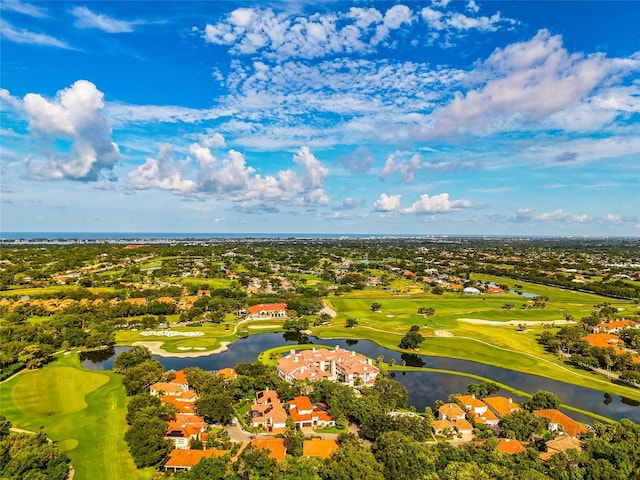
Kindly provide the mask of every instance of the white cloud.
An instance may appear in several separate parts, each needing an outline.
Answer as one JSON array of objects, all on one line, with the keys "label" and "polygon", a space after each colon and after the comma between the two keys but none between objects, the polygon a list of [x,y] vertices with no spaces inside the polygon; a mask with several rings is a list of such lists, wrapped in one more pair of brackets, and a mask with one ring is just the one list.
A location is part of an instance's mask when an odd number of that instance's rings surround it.
[{"label": "white cloud", "polygon": [[603,220],[606,222],[619,223],[622,219],[623,218],[619,215],[610,213],[608,213],[603,216]]},{"label": "white cloud", "polygon": [[[98,90],[94,84],[85,80],[79,80],[69,88],[59,91],[54,100],[48,100],[38,94],[30,93],[24,97],[23,108],[28,120],[30,133],[44,145],[46,150],[50,152],[45,160],[30,159],[26,162],[32,175],[41,179],[57,179],[96,180],[103,171],[110,171],[119,159],[118,145],[111,140],[111,128],[101,111],[104,105],[102,92]],[[56,152],[55,140],[69,142],[71,148]]]},{"label": "white cloud", "polygon": [[15,0],[3,1],[5,2],[0,3],[0,8],[5,10],[9,10],[26,15],[36,18],[43,18],[47,16],[46,11],[39,7],[29,3],[25,3]]},{"label": "white cloud", "polygon": [[396,212],[400,210],[401,195],[389,195],[382,193],[379,198],[374,204],[374,210],[382,212]]},{"label": "white cloud", "polygon": [[172,146],[165,144],[160,147],[159,153],[156,158],[147,158],[144,164],[132,171],[128,175],[128,187],[138,190],[153,188],[168,190],[176,194],[184,195],[188,195],[193,193],[196,187],[195,182],[183,178],[183,173],[177,168],[172,158]]},{"label": "white cloud", "polygon": [[[503,18],[499,11],[489,17],[485,16],[469,16],[459,12],[451,11],[443,12],[437,9],[429,7],[425,7],[420,12],[421,17],[429,27],[437,31],[449,31],[453,33],[463,31],[474,30],[492,32],[497,30],[501,24],[513,24],[513,20]],[[466,8],[470,13],[474,14],[478,12],[480,7],[472,0],[466,4]],[[439,7],[442,5],[435,5],[434,6]]]},{"label": "white cloud", "polygon": [[9,23],[2,19],[0,19],[0,35],[5,39],[17,43],[59,48],[70,50],[76,50],[65,42],[54,37],[45,34],[32,32],[25,29],[16,29]]},{"label": "white cloud", "polygon": [[472,203],[467,199],[450,200],[448,192],[432,196],[425,194],[421,195],[419,200],[415,202],[410,206],[406,208],[401,208],[401,195],[387,195],[384,192],[374,204],[374,210],[387,213],[417,214],[436,213],[445,213],[471,207]]},{"label": "white cloud", "polygon": [[487,132],[514,128],[513,122],[538,121],[576,104],[592,92],[613,68],[617,70],[615,62],[607,61],[603,55],[597,54],[587,56],[572,54],[562,47],[562,38],[558,35],[552,35],[546,30],[541,30],[529,41],[512,44],[503,49],[497,49],[470,77],[479,87],[457,95],[448,105],[434,112],[434,122],[428,136],[467,131]]},{"label": "white cloud", "polygon": [[465,199],[455,200],[449,200],[449,193],[443,193],[438,195],[430,196],[426,194],[421,195],[419,200],[414,203],[409,207],[403,210],[403,213],[443,213],[464,208],[468,208],[472,205],[470,201]]},{"label": "white cloud", "polygon": [[219,133],[214,133],[206,135],[201,135],[199,140],[202,145],[208,148],[219,148],[225,146],[225,140],[224,136]]},{"label": "white cloud", "polygon": [[115,19],[103,14],[99,14],[92,11],[86,7],[75,7],[69,11],[76,19],[73,25],[79,28],[93,28],[101,30],[108,33],[129,33],[134,31],[134,26],[145,22],[140,21],[124,21]]},{"label": "white cloud", "polygon": [[326,205],[329,200],[322,186],[329,171],[310,151],[307,147],[303,147],[293,156],[293,162],[299,170],[281,170],[275,175],[261,175],[252,167],[247,165],[244,156],[238,151],[230,150],[226,158],[219,161],[213,156],[208,148],[198,144],[192,144],[189,149],[189,153],[194,156],[200,167],[195,180],[186,179],[186,167],[191,159],[187,159],[179,165],[172,159],[170,146],[164,145],[156,159],[150,159],[129,174],[129,186],[134,189],[158,188],[171,191],[176,194],[193,196],[203,198],[212,196],[222,200],[227,200],[240,204],[244,209],[257,208],[274,208],[279,204],[294,205]]},{"label": "white cloud", "polygon": [[384,180],[394,173],[400,173],[404,182],[411,182],[414,180],[416,172],[423,167],[422,160],[422,156],[418,154],[414,154],[411,158],[397,160],[398,153],[396,153],[388,156],[388,157],[380,173],[380,178]]},{"label": "white cloud", "polygon": [[372,47],[388,39],[391,33],[412,22],[412,13],[409,7],[402,5],[394,5],[384,13],[372,8],[361,8],[353,7],[347,12],[317,13],[307,16],[284,13],[276,13],[271,9],[239,8],[231,12],[225,19],[214,24],[207,24],[202,35],[207,42],[231,47],[231,53],[242,55],[254,54],[259,51],[268,56],[285,57],[297,57],[311,59],[333,54],[370,51]]},{"label": "white cloud", "polygon": [[537,221],[544,222],[569,222],[582,223],[588,220],[588,216],[584,214],[578,214],[566,212],[561,209],[556,210],[551,212],[539,213],[538,214],[534,208],[517,209],[515,220],[519,222]]}]

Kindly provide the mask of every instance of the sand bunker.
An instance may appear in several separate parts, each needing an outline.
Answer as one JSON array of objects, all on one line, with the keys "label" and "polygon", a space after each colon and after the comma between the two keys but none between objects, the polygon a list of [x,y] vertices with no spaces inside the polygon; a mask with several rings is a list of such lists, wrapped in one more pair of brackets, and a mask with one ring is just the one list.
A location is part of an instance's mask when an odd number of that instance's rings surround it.
[{"label": "sand bunker", "polygon": [[178,349],[194,349],[199,351],[179,352],[180,353],[167,352],[161,348],[163,342],[144,342],[140,341],[131,344],[135,346],[138,345],[146,347],[150,350],[153,355],[165,357],[176,357],[180,358],[199,357],[213,355],[227,351],[227,347],[232,342],[221,342],[221,346],[215,350],[203,351],[205,347],[178,347]]}]

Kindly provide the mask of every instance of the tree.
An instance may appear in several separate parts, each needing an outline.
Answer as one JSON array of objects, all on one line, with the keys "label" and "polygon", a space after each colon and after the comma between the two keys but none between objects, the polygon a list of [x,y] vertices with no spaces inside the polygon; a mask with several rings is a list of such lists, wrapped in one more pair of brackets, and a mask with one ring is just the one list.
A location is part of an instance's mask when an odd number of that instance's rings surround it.
[{"label": "tree", "polygon": [[4,438],[9,436],[10,430],[12,426],[12,424],[5,416],[1,415],[0,416],[0,440],[4,439]]},{"label": "tree", "polygon": [[514,438],[521,441],[529,441],[532,435],[536,434],[541,435],[547,432],[548,424],[548,419],[541,418],[526,410],[519,410],[509,415],[505,415],[501,420],[499,424],[503,435],[509,438]]},{"label": "tree", "polygon": [[408,389],[396,381],[379,376],[371,389],[365,391],[365,395],[376,395],[378,402],[384,410],[389,411],[397,409],[403,409],[407,407],[408,397]]},{"label": "tree", "polygon": [[354,328],[358,323],[358,319],[356,318],[351,317],[346,319],[345,327],[348,328]]},{"label": "tree", "polygon": [[167,423],[157,418],[142,417],[136,420],[125,434],[125,440],[129,446],[129,450],[137,467],[140,468],[157,465],[168,453],[172,448],[172,442],[163,438],[167,428]]},{"label": "tree", "polygon": [[419,327],[413,326],[405,336],[401,340],[398,346],[403,349],[410,349],[414,350],[418,348],[420,344],[424,341],[424,337],[419,333]]},{"label": "tree", "polygon": [[116,373],[124,374],[129,369],[139,364],[152,358],[150,350],[148,348],[141,346],[134,346],[129,350],[124,351],[119,354],[114,363],[113,370]]},{"label": "tree", "polygon": [[384,480],[383,469],[369,449],[365,447],[359,439],[352,434],[343,434],[337,439],[340,447],[331,458],[326,460],[322,466],[319,473],[322,480]]},{"label": "tree", "polygon": [[240,456],[233,466],[238,478],[242,480],[260,480],[273,479],[275,476],[277,463],[276,460],[269,458],[267,450],[257,450],[254,446],[250,445],[244,449]]},{"label": "tree", "polygon": [[380,310],[382,306],[379,302],[373,302],[370,307],[371,311],[375,312],[380,311]]},{"label": "tree", "polygon": [[27,369],[36,369],[41,367],[47,363],[50,355],[54,354],[54,350],[51,345],[41,344],[31,344],[24,348],[24,350],[18,354],[17,362],[24,364]]},{"label": "tree", "polygon": [[156,360],[147,360],[127,370],[123,382],[128,396],[146,392],[151,385],[160,379],[164,370],[163,366]]},{"label": "tree", "polygon": [[304,433],[303,435],[302,431],[297,429],[291,417],[288,417],[286,423],[286,429],[283,435],[284,439],[284,444],[286,448],[288,454],[298,457],[302,455],[303,451]]},{"label": "tree", "polygon": [[232,480],[236,477],[231,474],[231,461],[229,455],[219,457],[212,456],[208,458],[204,458],[198,463],[192,467],[189,471],[182,474],[178,477],[181,480]]},{"label": "tree", "polygon": [[226,424],[230,423],[234,416],[233,405],[234,401],[233,397],[226,393],[203,394],[195,403],[196,411],[206,419],[212,422]]},{"label": "tree", "polygon": [[551,392],[541,390],[534,393],[532,397],[529,401],[522,404],[524,408],[531,412],[535,410],[544,409],[557,409],[560,405],[560,401],[559,397],[555,394]]},{"label": "tree", "polygon": [[8,480],[63,480],[67,478],[70,460],[54,443],[48,441],[45,432],[41,430],[36,435],[29,433],[19,433],[6,436],[0,440],[0,478]]},{"label": "tree", "polygon": [[383,467],[383,472],[385,479],[390,480],[402,479],[405,480],[418,480],[423,479],[426,474],[431,471],[435,472],[434,466],[430,461],[426,453],[425,447],[419,442],[396,431],[390,431],[379,436],[372,446],[372,451],[376,459]]}]

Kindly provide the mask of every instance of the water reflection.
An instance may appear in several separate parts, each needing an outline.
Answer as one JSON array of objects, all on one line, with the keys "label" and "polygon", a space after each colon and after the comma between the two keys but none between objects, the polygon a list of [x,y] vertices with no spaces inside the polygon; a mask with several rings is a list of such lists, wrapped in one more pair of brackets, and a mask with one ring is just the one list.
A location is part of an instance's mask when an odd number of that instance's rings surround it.
[{"label": "water reflection", "polygon": [[[162,363],[166,369],[182,369],[188,367],[197,367],[207,370],[216,370],[233,366],[238,363],[255,361],[259,353],[268,349],[289,344],[306,343],[314,343],[350,349],[374,359],[382,356],[387,363],[392,359],[406,361],[407,365],[428,367],[475,374],[510,386],[520,390],[532,393],[539,390],[549,390],[559,396],[563,403],[615,419],[628,418],[640,423],[640,402],[610,394],[612,401],[608,403],[603,402],[603,392],[569,384],[546,378],[464,360],[402,353],[384,348],[368,340],[360,340],[355,344],[350,344],[351,340],[324,340],[295,333],[284,333],[262,333],[239,340],[230,345],[228,351],[222,354],[194,358],[154,357]],[[467,377],[446,374],[426,372],[408,372],[394,377],[410,390],[410,403],[420,410],[427,406],[431,406],[436,399],[446,400],[450,393],[464,393],[468,384],[477,381]],[[111,369],[115,360],[115,355],[129,347],[115,347],[113,356],[106,360],[95,362],[87,359],[82,362],[85,368],[98,370]]]}]

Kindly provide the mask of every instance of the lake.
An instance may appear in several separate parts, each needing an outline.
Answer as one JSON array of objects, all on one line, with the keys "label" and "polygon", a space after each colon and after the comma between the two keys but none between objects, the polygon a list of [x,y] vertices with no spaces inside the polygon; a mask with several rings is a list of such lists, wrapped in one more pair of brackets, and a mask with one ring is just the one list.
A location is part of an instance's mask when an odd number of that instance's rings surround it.
[{"label": "lake", "polygon": [[[168,370],[178,370],[189,367],[197,367],[207,370],[216,370],[233,366],[238,363],[253,362],[262,351],[287,344],[310,343],[350,349],[374,359],[382,354],[387,362],[394,357],[399,365],[404,360],[410,365],[458,371],[479,375],[530,393],[540,390],[552,391],[559,396],[563,403],[617,420],[628,418],[640,424],[640,403],[615,395],[608,395],[603,392],[554,380],[470,361],[431,356],[407,354],[382,347],[368,340],[336,339],[326,340],[294,334],[262,333],[238,340],[228,347],[228,351],[220,354],[193,358],[164,357],[154,356]],[[465,393],[467,384],[479,382],[469,377],[431,372],[395,372],[393,378],[409,389],[409,403],[421,411],[427,406],[432,406],[436,400],[446,401],[450,393]],[[94,370],[111,369],[118,353],[131,347],[116,347],[106,351],[83,353],[81,358],[83,367]],[[591,418],[569,411],[564,411],[576,420],[591,422]],[[513,397],[516,402],[526,400],[504,391],[498,394]]]}]

